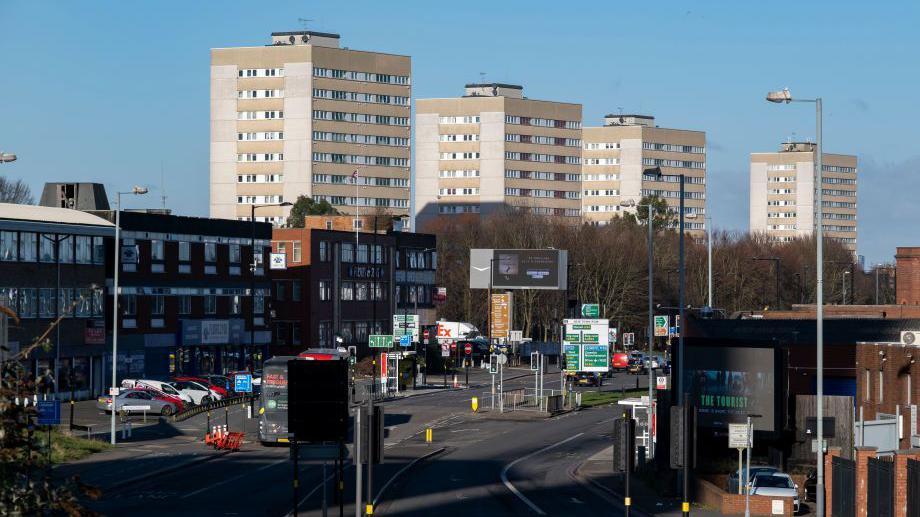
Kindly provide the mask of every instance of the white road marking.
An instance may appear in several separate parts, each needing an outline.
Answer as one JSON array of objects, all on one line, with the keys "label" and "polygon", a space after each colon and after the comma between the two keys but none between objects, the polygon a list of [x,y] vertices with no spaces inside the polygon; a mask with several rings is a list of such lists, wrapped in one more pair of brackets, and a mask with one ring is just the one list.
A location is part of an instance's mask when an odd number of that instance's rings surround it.
[{"label": "white road marking", "polygon": [[536,513],[539,515],[547,515],[539,507],[517,489],[508,479],[508,471],[520,462],[564,444],[578,438],[585,433],[579,433],[566,439],[525,455],[504,466],[500,474],[501,479],[504,485],[515,495]]}]

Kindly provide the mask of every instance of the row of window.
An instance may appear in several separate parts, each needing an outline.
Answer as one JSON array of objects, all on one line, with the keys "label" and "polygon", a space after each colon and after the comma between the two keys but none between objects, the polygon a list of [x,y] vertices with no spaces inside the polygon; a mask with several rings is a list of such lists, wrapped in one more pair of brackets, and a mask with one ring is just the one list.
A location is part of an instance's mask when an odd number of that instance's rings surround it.
[{"label": "row of window", "polygon": [[243,154],[237,154],[237,162],[266,162],[283,161],[283,153],[245,153]]},{"label": "row of window", "polygon": [[354,71],[316,67],[313,70],[313,76],[317,77],[339,79],[401,85],[406,85],[410,84],[410,78],[407,76]]},{"label": "row of window", "polygon": [[[651,181],[667,183],[680,183],[680,175],[673,175],[664,174],[660,175],[643,175],[643,181]],[[684,184],[696,184],[701,185],[705,184],[705,177],[700,177],[690,176],[684,175]]]},{"label": "row of window", "polygon": [[439,178],[465,178],[480,177],[480,171],[475,169],[463,169],[459,170],[439,170]]},{"label": "row of window", "polygon": [[244,196],[238,196],[238,204],[275,204],[283,202],[283,195],[246,195]]},{"label": "row of window", "polygon": [[828,177],[822,176],[822,182],[826,184],[835,184],[852,185],[856,185],[856,179],[848,178],[844,178]]},{"label": "row of window", "polygon": [[405,137],[397,137],[373,135],[341,133],[321,131],[313,131],[313,141],[323,141],[369,145],[401,146],[405,147],[409,145],[409,139]]},{"label": "row of window", "polygon": [[797,178],[794,176],[778,176],[774,177],[769,177],[768,182],[776,183],[780,183],[795,182]]},{"label": "row of window", "polygon": [[547,163],[570,164],[580,164],[582,159],[578,156],[558,155],[553,155],[537,153],[515,152],[509,152],[505,152],[505,159],[508,160],[527,161]]},{"label": "row of window", "polygon": [[439,154],[441,160],[457,160],[480,159],[480,152],[443,152]]},{"label": "row of window", "polygon": [[582,125],[581,121],[571,121],[539,118],[535,117],[526,117],[510,115],[506,115],[505,120],[505,124],[527,125],[531,126],[566,129],[581,129]]},{"label": "row of window", "polygon": [[248,174],[246,175],[238,175],[238,183],[279,183],[283,181],[283,174]]},{"label": "row of window", "polygon": [[[360,282],[344,281],[340,283],[340,301],[384,301],[388,299],[387,294],[387,283],[383,282]],[[319,280],[319,293],[320,301],[331,301],[332,287],[332,280]]]},{"label": "row of window", "polygon": [[[680,199],[680,191],[659,190],[649,189],[642,189],[641,194],[644,196],[656,196],[664,198],[671,198]],[[697,199],[701,200],[705,199],[705,192],[696,192],[684,191],[684,199]]]},{"label": "row of window", "polygon": [[313,174],[312,179],[314,184],[354,184],[356,179],[358,185],[362,185],[382,187],[409,187],[409,180],[406,178],[390,178],[382,177],[360,176],[356,178],[350,175],[322,174]]},{"label": "row of window", "polygon": [[823,171],[827,172],[846,173],[850,173],[855,174],[857,171],[857,169],[853,167],[838,166],[830,165],[823,165],[822,167]]},{"label": "row of window", "polygon": [[466,188],[443,188],[439,189],[439,195],[444,196],[468,196],[479,195],[480,188],[474,188],[468,187]]},{"label": "row of window", "polygon": [[620,149],[620,144],[617,142],[585,142],[583,148],[585,150],[599,150],[616,149]]},{"label": "row of window", "polygon": [[784,188],[782,189],[768,189],[768,194],[793,194],[795,193],[795,189],[788,188]]},{"label": "row of window", "polygon": [[619,165],[619,158],[584,158],[584,165]]},{"label": "row of window", "polygon": [[789,200],[769,200],[767,203],[768,206],[794,206],[796,205],[795,201]]},{"label": "row of window", "polygon": [[581,147],[581,139],[535,135],[526,135],[507,133],[504,138],[508,142],[512,142],[545,145],[553,145],[573,147]]},{"label": "row of window", "polygon": [[408,199],[381,198],[373,198],[361,197],[357,198],[357,203],[354,197],[330,195],[314,195],[313,198],[315,202],[326,201],[335,206],[359,206],[372,207],[395,208],[408,208]]},{"label": "row of window", "polygon": [[856,197],[856,192],[852,190],[828,189],[823,189],[823,194],[825,195],[843,197]]},{"label": "row of window", "polygon": [[443,116],[439,117],[439,124],[467,124],[480,123],[480,116],[477,115],[473,116]]},{"label": "row of window", "polygon": [[267,111],[242,111],[238,112],[238,120],[260,120],[283,119],[284,115],[283,111],[273,110],[269,110]]},{"label": "row of window", "polygon": [[[302,245],[301,241],[293,240],[291,243],[291,257],[293,263],[300,263],[302,260]],[[288,242],[283,241],[274,242],[275,248],[276,253],[286,253],[287,247]]]},{"label": "row of window", "polygon": [[607,173],[605,174],[585,174],[581,177],[583,181],[618,181],[618,174],[612,173]]},{"label": "row of window", "polygon": [[238,91],[238,98],[243,99],[253,99],[276,98],[282,98],[284,95],[284,90],[276,89],[266,89],[264,90],[242,90]]},{"label": "row of window", "polygon": [[655,158],[643,158],[642,163],[647,166],[669,167],[678,168],[703,169],[706,167],[705,162],[682,160],[663,159]]},{"label": "row of window", "polygon": [[796,164],[769,164],[765,167],[767,171],[795,171],[797,167],[796,168]]},{"label": "row of window", "polygon": [[505,196],[517,196],[526,197],[547,198],[570,199],[580,199],[580,191],[560,191],[540,189],[525,189],[513,187],[505,187]]},{"label": "row of window", "polygon": [[593,190],[584,190],[583,195],[586,196],[619,196],[619,191],[615,189],[595,189]]},{"label": "row of window", "polygon": [[439,135],[439,142],[475,142],[480,140],[480,135],[473,133],[467,134],[443,134]]},{"label": "row of window", "polygon": [[238,71],[238,77],[284,77],[284,68],[268,68],[266,69],[242,69]]},{"label": "row of window", "polygon": [[580,181],[581,176],[577,174],[563,173],[557,173],[538,171],[526,171],[505,169],[505,178],[516,179],[527,179],[553,181],[561,181],[576,182]]},{"label": "row of window", "polygon": [[0,287],[0,304],[16,312],[20,318],[54,318],[58,316],[83,318],[104,316],[103,293],[102,289],[78,288],[63,288],[57,291],[53,288],[36,288]]},{"label": "row of window", "polygon": [[389,324],[382,321],[342,321],[341,324],[339,334],[334,333],[331,321],[320,321],[318,327],[318,343],[319,347],[333,348],[338,345],[334,341],[335,336],[341,337],[344,343],[349,344],[363,345],[368,343],[368,334],[384,334],[384,328],[389,329]]},{"label": "row of window", "polygon": [[[122,294],[119,298],[119,306],[122,316],[126,319],[137,315],[138,294]],[[149,297],[150,315],[161,316],[165,314],[165,295],[154,295]],[[177,314],[182,315],[192,314],[193,295],[175,295],[177,303]],[[203,314],[217,314],[217,295],[202,295]],[[229,296],[229,313],[235,315],[242,314],[242,296],[238,295]],[[255,314],[264,314],[264,293],[260,290],[256,290],[253,298]]]},{"label": "row of window", "polygon": [[856,202],[827,201],[823,201],[823,207],[828,208],[847,208],[856,209]]},{"label": "row of window", "polygon": [[686,153],[701,154],[705,154],[705,148],[700,146],[684,145],[649,142],[643,142],[643,149],[648,150]]},{"label": "row of window", "polygon": [[516,207],[517,210],[524,211],[537,215],[555,216],[574,217],[581,217],[581,209],[567,209],[543,207]]},{"label": "row of window", "polygon": [[410,101],[409,97],[348,91],[323,89],[313,88],[313,98],[370,103],[408,106]]},{"label": "row of window", "polygon": [[284,133],[279,131],[271,131],[269,132],[258,132],[238,133],[238,141],[255,141],[278,140],[284,140]]},{"label": "row of window", "polygon": [[440,204],[438,208],[440,214],[464,214],[469,213],[476,214],[480,213],[481,207],[478,205],[445,204]]},{"label": "row of window", "polygon": [[851,232],[855,232],[856,229],[855,226],[831,225],[824,225],[824,231]]},{"label": "row of window", "polygon": [[318,120],[322,120],[346,122],[399,126],[409,126],[409,118],[394,116],[344,112],[320,110],[313,110],[313,119]]},{"label": "row of window", "polygon": [[855,220],[857,215],[853,214],[833,213],[823,212],[823,219],[850,220]]},{"label": "row of window", "polygon": [[619,205],[590,205],[584,207],[586,212],[596,213],[613,212],[619,212],[620,210]]},{"label": "row of window", "polygon": [[767,229],[772,230],[796,230],[798,225],[794,224],[780,224],[778,225],[767,225]]},{"label": "row of window", "polygon": [[[274,286],[274,300],[279,301],[289,301],[298,302],[302,300],[302,284],[298,281],[289,281],[277,280],[273,282]],[[294,241],[298,244],[301,243]]]},{"label": "row of window", "polygon": [[[85,264],[105,264],[105,250],[102,236],[93,237],[89,236],[8,231],[0,231],[0,261],[43,262],[53,262]],[[54,253],[57,246],[58,254]]]},{"label": "row of window", "polygon": [[797,212],[768,212],[767,215],[768,218],[794,218],[797,216]]},{"label": "row of window", "polygon": [[372,156],[314,152],[312,161],[321,162],[343,164],[368,165],[373,166],[384,166],[409,167],[409,159],[407,158],[380,156]]}]

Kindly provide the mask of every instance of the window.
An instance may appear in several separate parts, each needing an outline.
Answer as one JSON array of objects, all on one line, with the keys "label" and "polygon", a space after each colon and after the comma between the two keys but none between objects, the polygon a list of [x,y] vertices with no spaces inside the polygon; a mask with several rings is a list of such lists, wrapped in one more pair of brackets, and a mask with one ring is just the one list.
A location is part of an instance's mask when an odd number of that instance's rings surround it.
[{"label": "window", "polygon": [[76,262],[80,264],[88,264],[92,262],[92,238],[88,236],[76,236]]},{"label": "window", "polygon": [[104,308],[104,292],[102,288],[98,288],[93,290],[92,297],[92,316],[103,316]]},{"label": "window", "polygon": [[287,282],[283,281],[275,281],[275,289],[276,297],[277,301],[286,301],[286,288]]},{"label": "window", "polygon": [[368,284],[364,282],[356,282],[355,285],[355,301],[367,301],[369,296],[369,291]]},{"label": "window", "polygon": [[66,263],[70,264],[74,262],[74,240],[73,236],[63,235],[58,235],[57,238],[58,239],[57,243],[59,254],[59,259],[62,263]]},{"label": "window", "polygon": [[160,240],[151,240],[151,261],[164,261],[164,241]]},{"label": "window", "polygon": [[361,263],[368,263],[368,245],[364,244],[360,244],[357,248],[358,252],[357,255],[356,262]]},{"label": "window", "polygon": [[291,340],[293,345],[301,345],[301,324],[297,322],[293,322],[291,329]]},{"label": "window", "polygon": [[131,294],[129,295],[120,295],[119,307],[121,308],[121,312],[123,316],[135,316],[137,313],[137,304],[136,295]]},{"label": "window", "polygon": [[241,299],[240,295],[233,295],[230,300],[231,304],[230,305],[230,313],[236,315],[241,314]]},{"label": "window", "polygon": [[878,371],[878,403],[882,403],[884,400],[884,384],[883,371]]},{"label": "window", "polygon": [[95,236],[93,239],[93,252],[93,264],[105,264],[105,249],[103,237],[99,236]]},{"label": "window", "polygon": [[204,298],[204,314],[217,314],[217,297],[214,295],[205,295]]},{"label": "window", "polygon": [[23,289],[19,289],[19,316],[22,318],[32,318],[36,317],[37,311],[36,289],[32,288],[25,288]]},{"label": "window", "polygon": [[73,289],[67,288],[63,288],[59,290],[57,299],[58,301],[58,314],[65,317],[72,317],[74,308],[74,293]]},{"label": "window", "polygon": [[191,295],[181,295],[177,297],[178,299],[178,313],[184,315],[191,314]]},{"label": "window", "polygon": [[5,261],[13,261],[17,260],[18,236],[16,232],[12,231],[2,231],[0,234],[0,260]]},{"label": "window", "polygon": [[207,242],[209,243],[205,243],[205,262],[216,262],[217,258],[216,243]]},{"label": "window", "polygon": [[349,263],[354,262],[354,245],[349,242],[344,242],[341,246],[341,261]]},{"label": "window", "polygon": [[301,241],[294,241],[292,244],[292,262],[298,263],[301,262]]},{"label": "window", "polygon": [[178,251],[179,261],[187,262],[190,261],[190,242],[184,241],[179,241],[178,244]]},{"label": "window", "polygon": [[905,389],[906,391],[904,399],[905,399],[908,406],[912,404],[912,375],[909,371],[906,375],[906,380]]},{"label": "window", "polygon": [[51,318],[55,316],[55,296],[54,289],[47,288],[39,289],[39,318]]},{"label": "window", "polygon": [[21,232],[19,242],[19,257],[20,261],[29,262],[35,262],[37,259],[37,234],[32,232]]},{"label": "window", "polygon": [[865,393],[865,397],[864,397],[867,401],[871,400],[871,374],[869,369],[866,369],[864,377]]},{"label": "window", "polygon": [[161,315],[165,314],[165,297],[162,295],[156,295],[151,298],[151,313],[154,315]]},{"label": "window", "polygon": [[300,302],[302,297],[301,293],[302,287],[300,281],[296,280],[292,282],[291,296],[291,300],[296,302]]},{"label": "window", "polygon": [[40,262],[55,262],[55,257],[54,249],[55,245],[55,234],[41,234],[41,239],[39,249]]},{"label": "window", "polygon": [[76,317],[90,317],[92,314],[92,289],[81,288],[76,290],[77,299],[76,312]]},{"label": "window", "polygon": [[343,301],[352,301],[354,298],[354,282],[342,282],[341,287],[341,292],[340,299]]},{"label": "window", "polygon": [[328,262],[330,258],[329,249],[329,241],[320,241],[319,246],[319,260],[322,262]]},{"label": "window", "polygon": [[332,288],[331,281],[327,280],[319,280],[319,297],[320,301],[328,301],[332,299],[331,292]]},{"label": "window", "polygon": [[239,264],[241,261],[241,249],[239,244],[231,244],[229,247],[229,255],[230,263],[235,264]]}]

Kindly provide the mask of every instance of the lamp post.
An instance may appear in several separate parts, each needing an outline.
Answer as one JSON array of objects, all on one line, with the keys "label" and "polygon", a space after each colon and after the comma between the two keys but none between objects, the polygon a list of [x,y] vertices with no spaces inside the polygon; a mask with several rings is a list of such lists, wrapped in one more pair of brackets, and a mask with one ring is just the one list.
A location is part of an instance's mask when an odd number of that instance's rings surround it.
[{"label": "lamp post", "polygon": [[817,185],[816,220],[816,329],[816,379],[817,387],[816,400],[816,437],[819,451],[817,455],[816,504],[817,517],[823,517],[825,504],[824,482],[823,431],[823,323],[823,163],[822,136],[822,98],[808,99],[794,99],[788,89],[769,92],[766,97],[767,101],[776,103],[805,102],[814,103],[816,108],[816,177],[815,181]]},{"label": "lamp post", "polygon": [[115,220],[114,259],[113,284],[112,351],[112,377],[110,394],[112,401],[112,406],[110,428],[111,436],[110,443],[114,445],[116,441],[116,396],[115,391],[117,387],[117,353],[119,318],[119,278],[121,245],[120,240],[120,210],[121,204],[120,199],[122,194],[144,195],[148,193],[148,187],[134,186],[130,192],[116,192]]},{"label": "lamp post", "polygon": [[753,257],[752,260],[757,261],[773,261],[775,268],[775,297],[776,309],[779,310],[781,306],[781,296],[780,279],[781,257]]},{"label": "lamp post", "polygon": [[653,222],[653,205],[649,204],[637,204],[633,199],[619,203],[623,207],[636,207],[638,217],[638,207],[647,207],[648,247],[647,251],[648,261],[648,348],[649,365],[648,392],[648,396],[649,404],[647,416],[648,416],[648,429],[649,437],[648,444],[649,458],[654,458],[654,441],[652,435],[652,430],[653,414],[652,409],[654,397],[653,389],[654,381],[654,370],[652,367],[652,359],[654,340],[654,319],[653,296],[653,239],[654,235]]},{"label": "lamp post", "polygon": [[[256,316],[255,305],[255,301],[256,287],[255,283],[256,270],[258,263],[256,257],[262,254],[257,255],[256,238],[256,226],[255,213],[256,209],[266,207],[290,207],[294,205],[289,202],[282,202],[273,204],[251,205],[251,215],[250,219],[251,225],[251,245],[252,261],[250,267],[250,287],[251,309],[250,314],[251,318],[250,325],[250,348],[255,347],[255,320]],[[263,347],[262,354],[262,358],[263,364],[267,357],[269,352],[268,348],[269,346],[267,342]],[[251,348],[250,353],[250,373],[255,374],[253,354]],[[239,365],[242,366],[245,360],[245,354],[241,354]]]}]

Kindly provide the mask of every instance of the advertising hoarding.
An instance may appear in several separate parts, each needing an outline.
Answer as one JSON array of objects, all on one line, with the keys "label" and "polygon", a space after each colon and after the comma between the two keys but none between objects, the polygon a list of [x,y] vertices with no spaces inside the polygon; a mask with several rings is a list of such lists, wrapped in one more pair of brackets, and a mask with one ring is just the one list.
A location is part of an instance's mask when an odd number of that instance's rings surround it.
[{"label": "advertising hoarding", "polygon": [[492,326],[491,337],[494,338],[508,339],[512,326],[512,293],[497,293],[492,295],[491,304],[491,317],[490,321]]},{"label": "advertising hoarding", "polygon": [[566,250],[539,249],[470,249],[470,287],[476,289],[528,289],[561,290],[567,288],[567,264],[568,258]]}]

